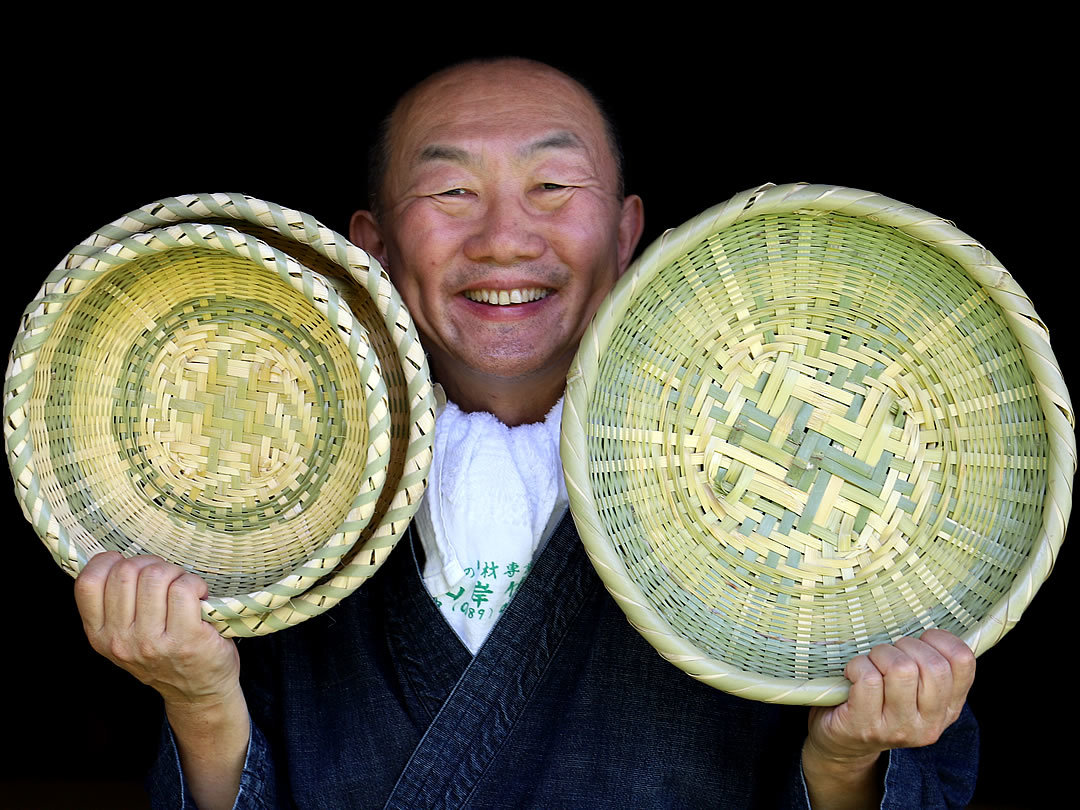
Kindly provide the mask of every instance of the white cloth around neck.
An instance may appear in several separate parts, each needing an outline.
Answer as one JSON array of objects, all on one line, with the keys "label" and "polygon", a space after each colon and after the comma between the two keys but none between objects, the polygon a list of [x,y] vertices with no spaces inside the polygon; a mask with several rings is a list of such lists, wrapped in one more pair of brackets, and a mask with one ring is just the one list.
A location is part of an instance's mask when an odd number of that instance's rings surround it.
[{"label": "white cloth around neck", "polygon": [[465,413],[449,401],[438,417],[435,430],[433,462],[427,490],[415,518],[426,557],[423,573],[424,584],[459,637],[475,655],[546,540],[566,510],[568,502],[559,453],[562,405],[561,398],[542,422],[509,428],[487,412]]}]

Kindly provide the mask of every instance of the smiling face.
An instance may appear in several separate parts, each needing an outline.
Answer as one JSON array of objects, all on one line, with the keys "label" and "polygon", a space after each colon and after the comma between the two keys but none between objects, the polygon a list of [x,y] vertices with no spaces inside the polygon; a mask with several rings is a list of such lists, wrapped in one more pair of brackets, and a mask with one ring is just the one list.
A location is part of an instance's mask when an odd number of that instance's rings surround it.
[{"label": "smiling face", "polygon": [[507,403],[515,402],[541,419],[561,393],[568,368],[582,333],[605,295],[626,267],[642,229],[641,203],[636,197],[619,198],[617,171],[604,122],[590,96],[574,81],[547,66],[519,61],[466,65],[435,76],[408,95],[395,112],[391,123],[389,164],[381,196],[383,210],[378,223],[365,211],[354,217],[353,238],[384,263],[420,330],[436,375],[452,400],[467,410],[489,409],[508,423],[532,419],[529,414],[513,415]]}]

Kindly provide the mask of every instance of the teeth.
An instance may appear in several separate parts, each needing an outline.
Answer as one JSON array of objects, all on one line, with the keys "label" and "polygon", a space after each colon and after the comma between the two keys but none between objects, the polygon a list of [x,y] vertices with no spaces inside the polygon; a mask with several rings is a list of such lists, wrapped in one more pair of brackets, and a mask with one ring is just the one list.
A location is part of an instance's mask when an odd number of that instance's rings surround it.
[{"label": "teeth", "polygon": [[548,295],[550,290],[543,288],[522,288],[524,289],[501,290],[482,289],[465,291],[464,296],[473,301],[502,306],[529,302],[542,299]]}]

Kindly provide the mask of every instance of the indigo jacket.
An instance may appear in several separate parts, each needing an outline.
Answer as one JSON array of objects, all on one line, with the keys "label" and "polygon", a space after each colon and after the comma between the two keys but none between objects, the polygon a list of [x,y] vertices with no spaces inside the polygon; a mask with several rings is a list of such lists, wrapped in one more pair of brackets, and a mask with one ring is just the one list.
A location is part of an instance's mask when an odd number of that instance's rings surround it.
[{"label": "indigo jacket", "polygon": [[[370,582],[329,612],[278,634],[240,641],[244,686],[254,724],[236,808],[386,808],[394,810],[445,808],[635,810],[653,808],[808,808],[799,760],[808,711],[739,699],[700,683],[661,658],[633,629],[597,578],[568,515],[562,522],[476,656],[472,657],[445,622],[420,580],[420,544],[407,537]],[[883,807],[928,809],[965,806],[974,789],[978,740],[975,721],[967,709],[934,747],[890,751]],[[183,782],[175,747],[167,727],[150,785],[154,808],[195,808]]]}]

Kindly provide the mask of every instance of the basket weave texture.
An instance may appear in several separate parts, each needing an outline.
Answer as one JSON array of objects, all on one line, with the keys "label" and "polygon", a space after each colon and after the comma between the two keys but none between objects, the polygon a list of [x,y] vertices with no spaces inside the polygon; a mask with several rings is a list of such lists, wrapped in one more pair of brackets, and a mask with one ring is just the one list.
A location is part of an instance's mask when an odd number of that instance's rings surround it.
[{"label": "basket weave texture", "polygon": [[210,585],[203,615],[225,636],[259,635],[287,627],[329,609],[374,573],[408,525],[423,492],[431,455],[434,401],[426,360],[407,312],[379,264],[339,235],[302,213],[242,195],[214,194],[165,199],[140,208],[95,233],[64,258],[23,314],[5,381],[5,437],[16,490],[25,515],[59,564],[73,576],[100,550],[157,554],[201,575]]},{"label": "basket weave texture", "polygon": [[1051,569],[1067,523],[1076,457],[1073,409],[1044,327],[1020,287],[985,248],[944,220],[877,194],[845,188],[797,184],[746,191],[658,239],[626,273],[596,314],[570,371],[563,423],[562,454],[573,514],[596,570],[635,626],[661,654],[696,678],[746,698],[795,704],[834,705],[846,699],[845,663],[875,646],[937,626],[960,636],[979,655],[1009,631]]}]

